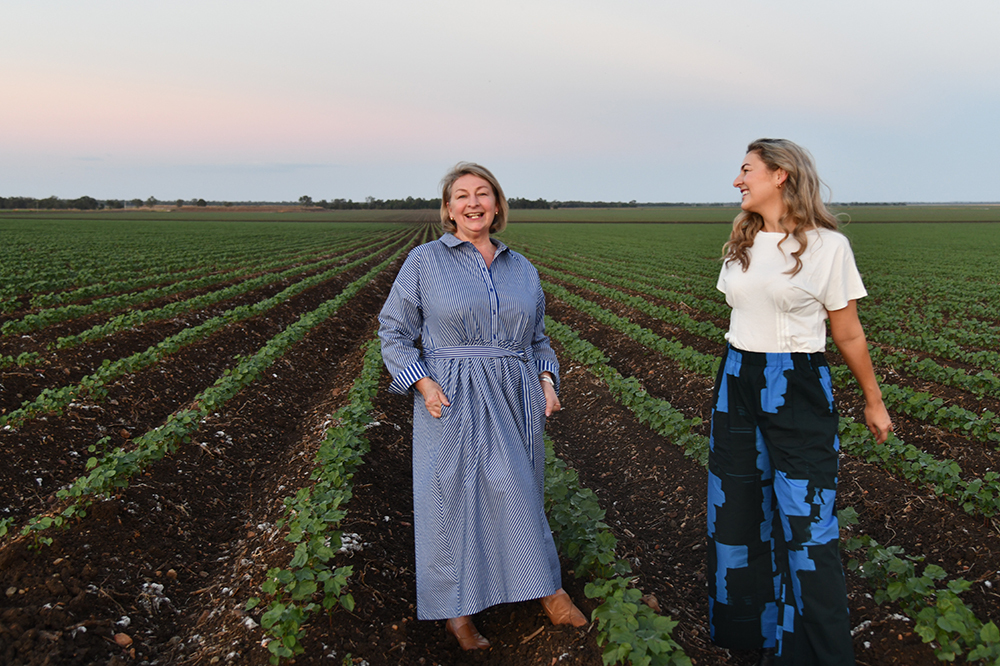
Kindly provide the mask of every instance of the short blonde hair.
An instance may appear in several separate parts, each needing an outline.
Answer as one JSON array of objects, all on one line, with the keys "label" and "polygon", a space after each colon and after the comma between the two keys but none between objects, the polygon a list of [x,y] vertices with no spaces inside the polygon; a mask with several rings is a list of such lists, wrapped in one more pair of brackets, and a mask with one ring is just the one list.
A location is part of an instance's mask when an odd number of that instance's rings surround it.
[{"label": "short blonde hair", "polygon": [[489,230],[491,234],[502,232],[506,227],[509,211],[509,205],[501,187],[495,176],[486,168],[478,164],[470,162],[459,162],[445,175],[441,182],[442,188],[440,215],[442,228],[446,233],[453,233],[458,230],[455,222],[451,220],[448,207],[451,197],[451,190],[455,182],[464,175],[473,175],[479,177],[487,181],[492,188],[497,204],[497,212]]}]

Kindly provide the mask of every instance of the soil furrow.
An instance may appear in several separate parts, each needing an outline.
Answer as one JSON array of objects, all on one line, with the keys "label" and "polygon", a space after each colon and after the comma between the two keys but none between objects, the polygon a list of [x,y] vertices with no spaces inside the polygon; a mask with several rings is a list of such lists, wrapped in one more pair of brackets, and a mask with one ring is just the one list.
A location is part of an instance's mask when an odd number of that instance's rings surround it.
[{"label": "soil furrow", "polygon": [[[384,301],[395,270],[387,269],[351,302],[296,345],[264,377],[236,396],[222,413],[213,416],[178,453],[153,466],[118,497],[93,505],[92,514],[68,531],[52,533],[54,544],[35,553],[22,542],[2,549],[2,587],[15,591],[4,600],[0,617],[0,659],[12,664],[128,663],[135,659],[174,664],[204,645],[201,632],[215,622],[232,620],[259,643],[261,631],[251,632],[237,607],[258,591],[263,572],[288,552],[272,528],[284,497],[306,482],[318,439],[314,427],[322,399],[345,393],[358,370],[345,361],[372,333],[372,317]],[[128,634],[134,642],[127,650],[108,643],[115,631]],[[89,622],[87,634],[71,630],[82,622]]]},{"label": "soil furrow", "polygon": [[[964,478],[982,477],[986,472],[1000,469],[1000,452],[986,443],[968,439],[956,433],[893,411],[895,434],[905,442],[910,443],[935,456],[955,460],[962,468]],[[615,314],[652,331],[663,338],[677,340],[704,354],[718,355],[722,350],[718,343],[692,334],[683,329],[648,315],[631,307],[595,293],[566,283],[560,283],[563,287]],[[969,393],[882,368],[875,369],[891,383],[944,398],[947,404],[955,404],[980,414],[986,409],[1000,414],[1000,401],[989,398],[978,400]],[[630,374],[645,382],[656,381],[652,375],[667,372],[660,384],[664,393],[656,394],[662,397],[671,394],[678,381],[684,384],[698,381],[694,375],[684,373],[676,368],[672,371],[658,368],[656,374],[635,366]],[[837,391],[837,399],[840,412],[863,422],[863,399],[853,391]],[[611,330],[596,346],[615,345],[624,335]],[[827,356],[830,364],[843,364],[843,359],[837,354],[828,352]],[[685,409],[686,413],[708,418],[705,412],[689,411]],[[639,346],[644,356],[656,353]],[[663,397],[673,403],[675,399]]]},{"label": "soil furrow", "polygon": [[[182,349],[139,373],[124,376],[107,387],[107,397],[99,403],[82,401],[65,410],[63,415],[33,419],[2,435],[5,452],[12,464],[0,470],[0,507],[10,508],[2,517],[20,517],[37,513],[42,506],[53,501],[55,490],[83,473],[88,456],[87,447],[108,436],[107,447],[127,446],[129,440],[161,424],[168,415],[186,404],[236,362],[234,357],[249,355],[305,312],[334,297],[348,284],[368,271],[379,259],[374,259],[315,287],[311,288],[261,315],[229,326],[204,339]],[[155,325],[152,334],[163,338]],[[201,313],[193,313],[192,318],[201,318]]]},{"label": "soil furrow", "polygon": [[[926,555],[928,563],[940,564],[949,574],[978,581],[962,598],[972,607],[982,621],[996,618],[996,590],[1000,588],[1000,533],[993,521],[956,512],[956,504],[938,497],[928,490],[894,478],[883,469],[843,455],[838,507],[853,506],[859,511],[861,522],[857,530],[871,536],[884,545],[901,545],[912,555]],[[588,316],[553,298],[548,304],[548,312],[554,318],[576,329],[580,335],[602,350],[611,360],[611,365],[624,375],[637,377],[652,395],[666,400],[689,417],[698,416],[706,420],[701,433],[707,435],[707,422],[711,408],[711,382],[703,378],[693,391],[679,384],[686,376],[675,364]],[[864,581],[852,581],[859,592],[868,589]]]}]

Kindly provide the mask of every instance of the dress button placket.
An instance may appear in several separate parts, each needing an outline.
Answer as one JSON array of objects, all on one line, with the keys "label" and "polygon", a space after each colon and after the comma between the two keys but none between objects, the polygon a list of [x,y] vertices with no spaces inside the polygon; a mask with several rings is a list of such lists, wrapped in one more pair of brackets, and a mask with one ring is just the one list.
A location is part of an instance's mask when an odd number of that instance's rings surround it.
[{"label": "dress button placket", "polygon": [[498,306],[496,294],[489,269],[485,266],[485,262],[481,262],[481,269],[483,278],[486,283],[490,295],[491,327],[492,340],[495,344],[498,339]]}]

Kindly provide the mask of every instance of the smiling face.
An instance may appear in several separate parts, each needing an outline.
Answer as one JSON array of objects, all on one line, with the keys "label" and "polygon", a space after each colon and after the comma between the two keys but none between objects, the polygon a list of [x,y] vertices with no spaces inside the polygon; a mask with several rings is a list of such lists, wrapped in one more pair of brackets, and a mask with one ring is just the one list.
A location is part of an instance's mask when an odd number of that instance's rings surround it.
[{"label": "smiling face", "polygon": [[767,230],[772,231],[771,222],[775,223],[783,217],[786,208],[782,195],[781,188],[787,178],[787,173],[781,168],[771,170],[756,152],[750,152],[745,157],[738,176],[732,184],[740,190],[742,197],[741,208],[745,211],[759,214],[764,219]]},{"label": "smiling face", "polygon": [[489,235],[489,231],[497,211],[497,200],[492,187],[488,181],[473,174],[467,174],[456,179],[452,185],[450,196],[447,206],[450,218],[454,220],[457,228],[455,236],[461,240],[473,241]]}]

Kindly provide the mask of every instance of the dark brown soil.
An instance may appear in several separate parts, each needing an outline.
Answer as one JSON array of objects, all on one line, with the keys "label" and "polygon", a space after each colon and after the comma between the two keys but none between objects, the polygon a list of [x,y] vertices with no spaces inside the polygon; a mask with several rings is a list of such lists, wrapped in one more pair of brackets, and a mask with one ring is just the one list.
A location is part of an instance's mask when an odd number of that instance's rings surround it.
[{"label": "dark brown soil", "polygon": [[[9,539],[0,544],[0,664],[267,664],[259,609],[244,612],[247,599],[258,595],[268,567],[287,565],[292,549],[274,523],[282,517],[282,500],[307,483],[313,458],[332,413],[343,404],[361,365],[362,345],[374,335],[377,315],[396,270],[388,270],[204,424],[187,446],[150,468],[119,495],[94,505],[90,514],[67,530],[47,532],[54,544],[35,549],[30,539]],[[602,664],[595,628],[551,627],[536,602],[495,607],[476,616],[477,627],[494,643],[488,652],[465,654],[447,640],[441,623],[416,621],[410,459],[412,402],[387,393],[384,372],[368,435],[372,448],[357,476],[342,531],[359,535],[362,550],[338,558],[338,564],[354,566],[350,587],[357,608],[314,616],[296,664],[580,664]],[[563,360],[562,410],[547,425],[558,455],[579,471],[582,484],[596,491],[618,543],[618,556],[630,560],[638,589],[655,597],[662,611],[680,621],[674,635],[697,665],[754,664],[753,654],[732,654],[711,645],[706,628],[704,469],[613,401],[604,385],[557,350]],[[251,353],[298,316],[333,296],[368,268],[361,268],[309,291],[266,316],[227,329],[149,369],[120,380],[104,402],[87,404],[0,434],[5,460],[0,476],[0,517],[23,519],[55,504],[54,491],[82,472],[88,446],[106,433],[115,447],[159,424],[233,363],[233,355]],[[862,519],[857,529],[977,582],[964,597],[980,618],[995,617],[1000,579],[1000,542],[996,523],[964,514],[956,505],[846,455],[842,464],[840,504],[855,506]],[[552,298],[549,313],[604,350],[620,373],[638,378],[649,391],[692,416],[708,417],[711,384]],[[893,604],[874,605],[864,580],[848,575],[858,664],[920,666],[938,663],[931,650],[913,634],[913,625]],[[982,446],[897,417],[906,442],[943,447],[972,469],[997,468],[996,454]],[[93,365],[68,354],[52,376],[4,370],[0,383],[26,396],[56,384],[63,366],[73,375]],[[716,353],[717,346],[582,291],[574,290],[665,336],[676,336],[705,353]],[[114,343],[116,355],[141,349],[177,329],[175,322],[125,333]],[[564,562],[564,585],[586,614],[596,608]],[[840,395],[844,412],[857,412],[857,398]],[[125,648],[114,642],[115,633],[132,640]],[[20,403],[5,395],[4,405]]]}]

